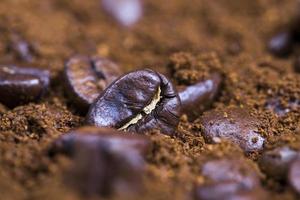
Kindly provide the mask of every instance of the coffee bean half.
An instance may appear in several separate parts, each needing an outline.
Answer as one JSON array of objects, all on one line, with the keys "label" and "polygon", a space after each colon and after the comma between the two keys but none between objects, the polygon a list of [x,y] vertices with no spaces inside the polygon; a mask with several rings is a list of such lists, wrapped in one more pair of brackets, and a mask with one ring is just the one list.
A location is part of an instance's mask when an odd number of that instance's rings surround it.
[{"label": "coffee bean half", "polygon": [[263,149],[264,139],[258,132],[259,121],[254,117],[250,115],[247,109],[243,109],[238,107],[231,107],[220,110],[214,110],[207,112],[201,117],[201,121],[203,125],[204,129],[203,135],[206,141],[210,143],[220,142],[220,139],[225,139],[237,144],[246,152],[252,152],[257,151]]},{"label": "coffee bean half", "polygon": [[105,88],[117,78],[121,75],[121,72],[118,65],[109,60],[97,57],[92,57],[82,56],[78,55],[80,56],[75,56],[68,60],[68,61],[65,65],[64,73],[64,77],[66,81],[67,91],[73,99],[78,108],[79,111],[87,111],[89,107],[93,102]]},{"label": "coffee bean half", "polygon": [[81,193],[90,196],[94,195],[107,196],[117,192],[119,183],[125,184],[122,188],[122,193],[125,190],[136,190],[140,186],[141,176],[144,169],[144,153],[148,150],[150,143],[147,138],[139,135],[127,134],[123,132],[108,128],[87,127],[83,127],[62,136],[55,141],[50,149],[51,156],[62,153],[71,157],[73,161],[73,167],[66,172],[66,178],[67,184],[74,188]]},{"label": "coffee bean half", "polygon": [[172,135],[179,122],[180,102],[179,98],[170,81],[164,76],[158,73],[148,69],[131,72],[121,77],[108,87],[95,101],[91,106],[86,118],[87,124],[103,127],[110,127],[118,129],[141,133],[154,129],[159,129],[162,133]]},{"label": "coffee bean half", "polygon": [[18,105],[25,104],[30,102],[39,100],[43,96],[47,90],[49,85],[50,80],[49,76],[50,76],[48,71],[38,69],[13,66],[0,66],[0,97],[1,95],[0,101],[7,106],[12,108]]},{"label": "coffee bean half", "polygon": [[190,120],[194,120],[204,111],[211,105],[213,101],[216,97],[219,92],[221,84],[222,79],[220,75],[218,74],[213,74],[211,77],[203,81],[201,81],[193,85],[188,86],[184,88],[180,88],[179,91],[179,96],[181,101],[182,109],[182,113],[187,114],[187,115]]}]

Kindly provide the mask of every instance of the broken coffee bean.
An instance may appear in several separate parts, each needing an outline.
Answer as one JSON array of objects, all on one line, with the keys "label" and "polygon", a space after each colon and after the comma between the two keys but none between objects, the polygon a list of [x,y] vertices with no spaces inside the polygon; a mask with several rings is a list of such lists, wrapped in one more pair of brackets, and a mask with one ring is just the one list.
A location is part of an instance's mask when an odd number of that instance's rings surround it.
[{"label": "broken coffee bean", "polygon": [[233,142],[240,146],[245,152],[252,152],[257,151],[263,149],[264,139],[258,132],[259,121],[257,119],[250,115],[247,109],[243,109],[238,107],[230,107],[222,110],[214,110],[207,112],[201,117],[201,121],[203,125],[204,129],[203,136],[207,142],[212,143],[219,141],[221,139],[225,139]]},{"label": "broken coffee bean", "polygon": [[288,175],[288,180],[290,185],[299,196],[300,194],[300,161],[299,157],[295,159],[295,161],[291,164]]},{"label": "broken coffee bean", "polygon": [[73,99],[75,103],[80,111],[86,111],[93,102],[105,88],[121,75],[121,72],[118,65],[109,60],[103,58],[95,57],[91,58],[86,56],[74,56],[65,64],[64,77],[66,81],[67,91]]},{"label": "broken coffee bean", "polygon": [[129,134],[109,128],[83,127],[62,136],[56,140],[50,148],[50,153],[52,156],[58,154],[64,154],[69,156],[74,160],[73,168],[67,172],[67,183],[85,195],[96,195],[107,196],[118,191],[118,184],[122,184],[128,190],[136,190],[139,186],[140,177],[144,168],[144,157],[150,146],[150,141],[144,136]]},{"label": "broken coffee bean", "polygon": [[285,32],[281,32],[272,37],[270,41],[269,40],[268,48],[270,52],[274,55],[279,57],[283,57],[287,56],[292,52],[293,48],[293,38],[291,33],[289,32],[291,31],[283,31]]},{"label": "broken coffee bean", "polygon": [[206,109],[211,105],[213,101],[216,97],[219,92],[221,84],[222,79],[220,75],[218,74],[213,74],[211,77],[203,81],[201,81],[193,85],[191,85],[181,89],[179,87],[179,95],[181,102],[182,108],[182,113],[187,114],[187,115],[190,120],[194,120]]},{"label": "broken coffee bean", "polygon": [[91,106],[87,115],[86,120],[89,125],[93,125],[101,127],[110,127],[122,130],[141,133],[154,129],[158,129],[165,134],[172,135],[179,122],[180,102],[179,98],[170,81],[164,76],[158,73],[148,69],[131,72],[121,77],[108,87],[95,101]]},{"label": "broken coffee bean", "polygon": [[12,66],[0,66],[0,97],[1,95],[0,101],[4,104],[9,107],[13,107],[30,102],[39,100],[43,96],[47,90],[49,85],[49,73],[48,71],[32,68],[28,68]]},{"label": "broken coffee bean", "polygon": [[279,147],[269,151],[264,152],[258,162],[263,171],[270,177],[281,180],[285,180],[288,170],[288,169],[293,160],[297,157],[298,153],[294,150],[286,146],[282,147]]}]

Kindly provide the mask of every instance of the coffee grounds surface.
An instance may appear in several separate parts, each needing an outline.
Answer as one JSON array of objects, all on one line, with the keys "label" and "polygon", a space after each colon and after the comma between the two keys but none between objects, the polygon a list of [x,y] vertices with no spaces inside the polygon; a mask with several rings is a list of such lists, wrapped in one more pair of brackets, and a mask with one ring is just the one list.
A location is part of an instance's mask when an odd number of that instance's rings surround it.
[{"label": "coffee grounds surface", "polygon": [[[51,158],[46,154],[50,144],[61,135],[84,124],[84,117],[76,108],[65,92],[62,76],[65,61],[75,54],[98,56],[110,59],[120,65],[124,72],[145,68],[150,68],[167,76],[176,87],[187,86],[209,77],[210,73],[220,73],[223,78],[222,88],[217,98],[206,112],[212,110],[223,110],[228,107],[248,108],[249,114],[259,121],[258,133],[264,138],[264,151],[281,146],[288,146],[296,150],[300,149],[300,74],[294,72],[293,58],[297,53],[285,59],[274,58],[267,50],[266,43],[273,33],[285,27],[297,12],[297,1],[260,0],[248,1],[175,0],[164,2],[157,0],[144,0],[144,15],[137,24],[129,28],[120,26],[108,15],[103,10],[98,0],[83,1],[79,0],[16,0],[2,0],[0,4],[0,64],[6,64],[33,67],[50,71],[51,77],[51,85],[49,91],[39,102],[27,104],[11,109],[0,103],[0,187],[1,199],[83,199],[74,189],[65,186],[64,175],[73,161],[63,156]],[[297,199],[297,193],[285,182],[280,182],[264,174],[259,168],[257,162],[261,155],[261,151],[246,153],[236,144],[229,141],[218,141],[214,143],[207,143],[203,137],[204,128],[200,118],[203,113],[199,113],[198,118],[191,122],[186,115],[182,115],[175,135],[171,137],[161,134],[157,131],[146,133],[153,143],[151,152],[147,155],[146,172],[143,182],[144,189],[140,195],[130,196],[114,195],[109,199],[154,199],[193,199],[193,186],[209,183],[208,179],[202,173],[201,168],[206,162],[217,159],[244,159],[259,175],[262,189],[271,194],[273,199]],[[30,59],[22,59],[16,49],[10,47],[15,34],[33,47],[28,51]]]}]

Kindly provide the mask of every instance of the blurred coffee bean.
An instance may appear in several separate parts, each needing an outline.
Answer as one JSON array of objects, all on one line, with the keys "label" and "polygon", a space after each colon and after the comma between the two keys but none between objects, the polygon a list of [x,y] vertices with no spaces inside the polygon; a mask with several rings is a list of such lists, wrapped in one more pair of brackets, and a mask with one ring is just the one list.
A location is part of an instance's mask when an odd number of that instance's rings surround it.
[{"label": "blurred coffee bean", "polygon": [[141,18],[142,14],[142,4],[141,0],[102,0],[102,4],[104,9],[122,25],[128,27],[134,25]]},{"label": "blurred coffee bean", "polygon": [[78,110],[83,111],[87,111],[89,107],[93,102],[106,87],[122,74],[118,65],[109,60],[101,58],[96,57],[90,58],[86,56],[74,56],[65,64],[64,77],[66,81],[66,85],[67,91],[70,95],[75,104],[78,106]]},{"label": "blurred coffee bean", "polygon": [[49,152],[51,155],[60,154],[65,154],[69,156],[73,156],[77,146],[79,146],[82,144],[93,145],[102,143],[106,143],[110,149],[117,151],[121,150],[128,148],[133,148],[137,150],[142,154],[146,153],[148,149],[150,144],[147,138],[141,135],[125,134],[124,132],[109,128],[99,127],[86,126],[80,128],[76,130],[63,135],[54,142],[50,148]]},{"label": "blurred coffee bean", "polygon": [[19,35],[17,34],[12,34],[10,40],[10,42],[8,46],[8,51],[13,53],[14,55],[15,53],[16,58],[22,61],[28,62],[32,62],[34,58],[34,54],[36,54],[36,53],[33,46]]},{"label": "blurred coffee bean", "polygon": [[290,185],[299,196],[300,194],[300,159],[298,156],[292,164],[291,164],[288,175],[288,180]]},{"label": "blurred coffee bean", "polygon": [[260,185],[260,182],[259,177],[254,167],[249,166],[245,160],[239,159],[221,159],[219,160],[213,160],[208,162],[203,165],[202,170],[202,174],[208,178],[213,182],[218,183],[222,182],[233,181],[239,183],[244,189],[248,189],[249,190],[254,188]]},{"label": "blurred coffee bean", "polygon": [[210,161],[204,164],[202,168],[202,174],[208,179],[208,183],[201,185],[196,186],[195,191],[195,198],[203,200],[235,199],[239,199],[239,197],[252,197],[249,199],[256,199],[254,198],[263,199],[258,196],[254,194],[261,190],[259,176],[257,172],[254,168],[247,164],[246,160],[238,159],[221,159],[217,160]]},{"label": "blurred coffee bean", "polygon": [[128,193],[136,192],[141,185],[141,178],[144,167],[144,158],[146,151],[148,151],[150,143],[147,138],[139,135],[129,134],[109,128],[83,127],[62,136],[56,140],[50,148],[51,156],[62,153],[71,157],[73,161],[73,165],[71,169],[66,172],[66,182],[71,186],[81,193],[88,196],[96,196],[94,195],[107,196],[119,192],[130,192]]},{"label": "blurred coffee bean", "polygon": [[260,188],[256,188],[252,190],[248,190],[246,189],[241,185],[236,182],[232,181],[217,183],[212,184],[199,186],[196,187],[194,192],[195,198],[197,200],[264,200],[268,199],[268,195],[267,194],[264,190]]},{"label": "blurred coffee bean", "polygon": [[187,114],[187,115],[190,120],[194,120],[205,110],[211,105],[219,92],[221,84],[222,79],[220,75],[218,74],[213,74],[210,78],[203,81],[201,81],[193,85],[188,86],[184,88],[179,88],[179,95],[181,102],[182,108],[182,113]]},{"label": "blurred coffee bean", "polygon": [[11,108],[21,104],[25,104],[30,102],[39,100],[43,96],[47,90],[49,85],[49,72],[47,71],[31,68],[27,68],[12,66],[0,66],[0,102]]},{"label": "blurred coffee bean", "polygon": [[298,73],[300,73],[300,56],[297,56],[294,63],[293,68],[294,66],[294,71]]},{"label": "blurred coffee bean", "polygon": [[229,107],[222,110],[214,110],[206,112],[201,118],[204,129],[203,135],[205,139],[208,143],[212,143],[219,142],[220,139],[225,139],[237,144],[246,152],[252,152],[257,151],[263,149],[264,139],[258,132],[259,121],[254,117],[250,115],[247,109],[243,109],[238,107]]},{"label": "blurred coffee bean", "polygon": [[110,127],[133,132],[143,133],[152,129],[158,129],[165,134],[172,135],[178,124],[179,120],[180,102],[179,98],[170,81],[164,76],[149,69],[130,72],[121,77],[108,87],[95,101],[91,106],[87,115],[86,120],[88,124],[103,127]]},{"label": "blurred coffee bean", "polygon": [[280,180],[284,180],[286,177],[288,170],[289,167],[292,161],[297,157],[298,153],[294,150],[286,146],[284,147],[279,147],[269,151],[264,152],[258,162],[263,171],[270,177],[276,179]]},{"label": "blurred coffee bean", "polygon": [[272,98],[268,100],[267,100],[266,104],[266,108],[272,111],[279,117],[283,117],[287,114],[292,111],[297,111],[300,107],[300,101],[297,99],[290,100],[286,103],[281,102],[279,98]]},{"label": "blurred coffee bean", "polygon": [[244,190],[244,187],[240,184],[234,181],[225,181],[227,182],[216,183],[205,185],[197,186],[195,189],[195,199],[198,200],[215,200],[226,199],[230,196],[234,194]]},{"label": "blurred coffee bean", "polygon": [[292,54],[293,46],[293,38],[291,33],[289,32],[291,31],[283,31],[285,32],[281,32],[273,36],[269,42],[268,47],[269,51],[274,55],[279,57],[283,57],[288,56],[291,52]]}]

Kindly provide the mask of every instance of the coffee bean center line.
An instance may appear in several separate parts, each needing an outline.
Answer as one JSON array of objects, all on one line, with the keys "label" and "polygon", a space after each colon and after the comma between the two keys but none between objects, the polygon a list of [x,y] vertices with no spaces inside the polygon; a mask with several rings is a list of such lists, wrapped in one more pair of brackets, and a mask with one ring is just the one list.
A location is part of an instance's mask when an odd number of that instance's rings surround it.
[{"label": "coffee bean center line", "polygon": [[147,106],[143,108],[142,113],[137,114],[136,116],[120,128],[117,130],[125,130],[131,125],[135,124],[140,120],[142,119],[145,114],[147,115],[149,114],[155,109],[157,104],[158,104],[161,99],[161,90],[159,86],[158,89],[153,98],[151,102]]}]

